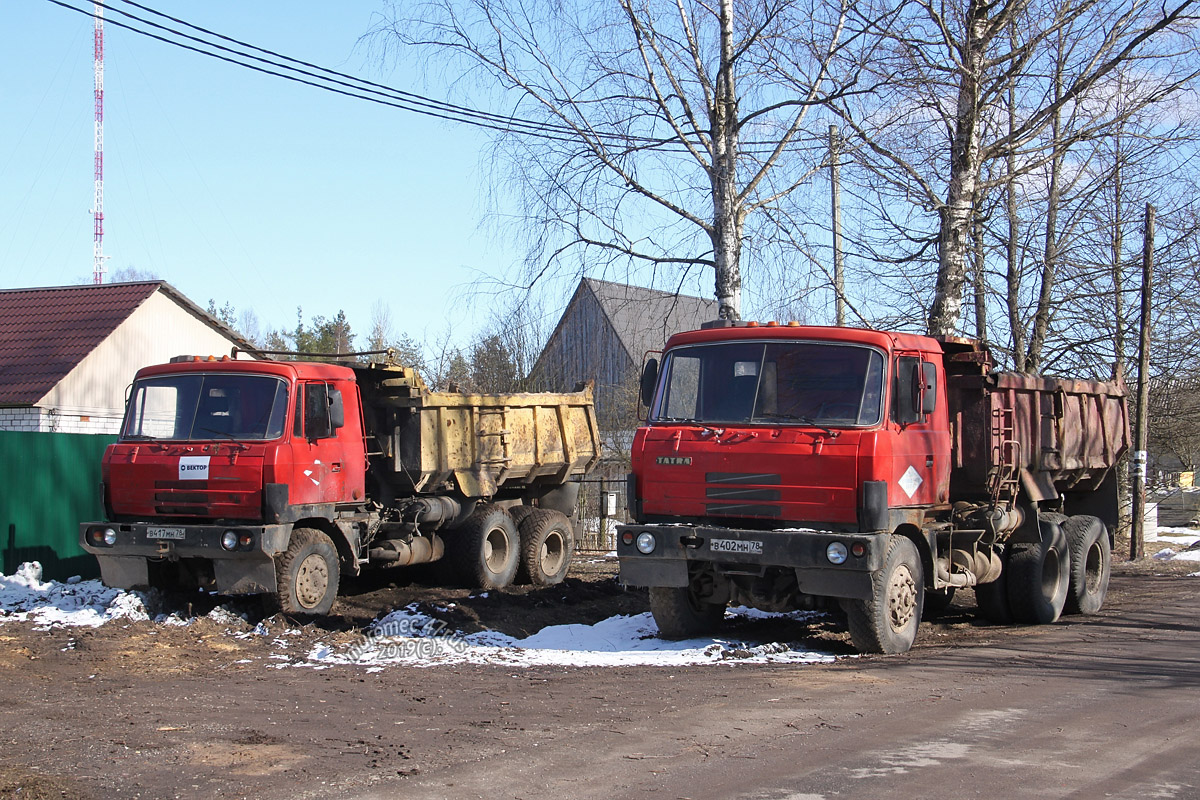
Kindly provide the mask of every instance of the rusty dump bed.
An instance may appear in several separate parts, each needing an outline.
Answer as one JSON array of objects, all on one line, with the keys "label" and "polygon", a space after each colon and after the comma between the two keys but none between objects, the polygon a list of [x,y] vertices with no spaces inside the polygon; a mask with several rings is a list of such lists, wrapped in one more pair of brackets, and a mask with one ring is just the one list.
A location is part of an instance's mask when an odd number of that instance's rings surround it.
[{"label": "rusty dump bed", "polygon": [[556,485],[588,472],[600,457],[600,444],[591,388],[569,393],[474,394],[430,391],[413,369],[375,364],[354,368],[362,393],[373,468],[386,470],[393,485],[418,493],[439,491],[442,485],[452,481],[468,497],[490,497],[511,486]]},{"label": "rusty dump bed", "polygon": [[1124,383],[1066,379],[1005,372],[986,374],[950,374],[948,383],[955,440],[955,458],[952,467],[952,489],[958,496],[1001,497],[1017,489],[1032,501],[1050,500],[1073,491],[1092,491],[1104,480],[1131,444],[1125,387]]}]

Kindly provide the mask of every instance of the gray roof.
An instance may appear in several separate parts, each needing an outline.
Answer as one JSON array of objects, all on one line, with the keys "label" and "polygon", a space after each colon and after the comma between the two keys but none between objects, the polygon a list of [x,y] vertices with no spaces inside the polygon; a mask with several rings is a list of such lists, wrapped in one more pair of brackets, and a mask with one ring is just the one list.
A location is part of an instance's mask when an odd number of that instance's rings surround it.
[{"label": "gray roof", "polygon": [[581,291],[586,287],[596,299],[633,364],[640,364],[646,351],[660,349],[671,335],[678,332],[697,329],[702,323],[716,319],[718,315],[718,302],[714,299],[705,299],[588,278],[581,282]]}]

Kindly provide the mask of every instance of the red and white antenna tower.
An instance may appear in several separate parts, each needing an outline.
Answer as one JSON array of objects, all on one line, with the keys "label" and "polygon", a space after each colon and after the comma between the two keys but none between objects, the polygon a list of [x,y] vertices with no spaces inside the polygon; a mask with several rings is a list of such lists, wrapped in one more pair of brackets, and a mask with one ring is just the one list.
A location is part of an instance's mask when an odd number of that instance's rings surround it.
[{"label": "red and white antenna tower", "polygon": [[103,209],[103,69],[103,6],[99,3],[94,3],[94,99],[95,105],[94,128],[94,206],[92,210],[94,225],[94,267],[93,280],[94,284],[103,284],[104,272],[104,259],[102,247],[104,214]]}]

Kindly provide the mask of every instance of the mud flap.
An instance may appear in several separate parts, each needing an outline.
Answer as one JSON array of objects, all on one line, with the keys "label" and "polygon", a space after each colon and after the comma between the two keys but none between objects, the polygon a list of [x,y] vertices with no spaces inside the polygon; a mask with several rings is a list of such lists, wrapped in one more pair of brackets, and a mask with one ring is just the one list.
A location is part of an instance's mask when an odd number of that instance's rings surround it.
[{"label": "mud flap", "polygon": [[869,599],[872,593],[871,572],[842,570],[823,568],[796,568],[795,573],[800,591],[807,595],[854,599]]},{"label": "mud flap", "polygon": [[149,587],[147,559],[140,556],[116,556],[96,555],[101,572],[101,580],[107,587],[125,589]]},{"label": "mud flap", "polygon": [[620,581],[626,585],[645,587],[685,587],[689,585],[688,562],[682,559],[634,558],[620,558]]},{"label": "mud flap", "polygon": [[277,591],[277,579],[274,560],[269,558],[263,559],[237,558],[239,559],[213,559],[212,562],[218,594],[234,595],[273,593]]}]

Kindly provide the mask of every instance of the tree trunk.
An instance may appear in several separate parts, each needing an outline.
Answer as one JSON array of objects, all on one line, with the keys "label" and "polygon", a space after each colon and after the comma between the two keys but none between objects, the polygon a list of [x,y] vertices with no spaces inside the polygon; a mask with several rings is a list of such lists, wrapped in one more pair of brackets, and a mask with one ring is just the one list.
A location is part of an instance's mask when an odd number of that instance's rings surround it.
[{"label": "tree trunk", "polygon": [[721,61],[711,115],[711,134],[713,154],[710,176],[713,201],[713,225],[710,235],[712,241],[715,277],[715,292],[721,319],[739,320],[741,294],[740,255],[744,216],[737,190],[738,125],[737,104],[733,72],[734,45],[733,30],[733,0],[720,0]]},{"label": "tree trunk", "polygon": [[[1061,145],[1062,114],[1056,110],[1051,117],[1051,145],[1052,151],[1047,199],[1044,251],[1038,300],[1024,371],[1035,372],[1040,368],[1043,348],[1048,334],[1052,309],[1053,291],[1057,276],[1059,251],[1057,223],[1060,199],[1059,185],[1065,149]],[[1054,98],[1056,102],[1061,98],[1062,86],[1062,53],[1063,45],[1060,40],[1059,47],[1060,57],[1057,61],[1054,76]]]},{"label": "tree trunk", "polygon": [[973,259],[972,281],[974,292],[975,337],[982,342],[987,339],[987,322],[986,261],[985,234],[983,222],[977,214],[972,227]]},{"label": "tree trunk", "polygon": [[961,318],[964,285],[966,281],[971,227],[975,213],[974,202],[979,181],[980,161],[979,123],[980,119],[979,83],[984,67],[986,45],[987,5],[972,2],[968,11],[966,41],[962,49],[962,71],[959,78],[955,128],[951,151],[949,183],[945,205],[940,209],[939,260],[935,291],[928,324],[929,333],[933,335],[955,335]]},{"label": "tree trunk", "polygon": [[1123,287],[1123,229],[1124,219],[1122,211],[1123,175],[1121,129],[1117,130],[1114,142],[1114,161],[1112,187],[1113,191],[1113,216],[1111,250],[1111,271],[1113,284],[1114,320],[1113,334],[1114,348],[1113,379],[1125,377],[1125,351]]},{"label": "tree trunk", "polygon": [[[1020,232],[1020,219],[1018,210],[1015,153],[1010,149],[1005,155],[1006,181],[1005,191],[1007,228],[1006,248],[1006,300],[1011,341],[1012,367],[1017,372],[1025,371],[1025,346],[1024,327],[1021,317],[1020,295],[1021,281]],[[1017,126],[1015,89],[1011,83],[1007,91],[1007,112],[1008,134],[1012,135]],[[1015,40],[1015,32],[1010,32],[1011,37]]]}]

